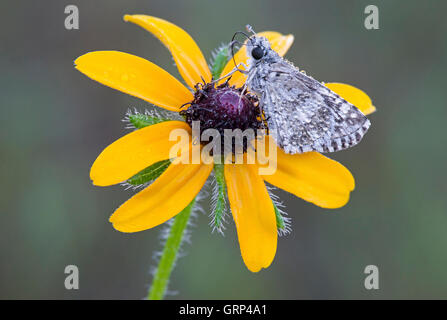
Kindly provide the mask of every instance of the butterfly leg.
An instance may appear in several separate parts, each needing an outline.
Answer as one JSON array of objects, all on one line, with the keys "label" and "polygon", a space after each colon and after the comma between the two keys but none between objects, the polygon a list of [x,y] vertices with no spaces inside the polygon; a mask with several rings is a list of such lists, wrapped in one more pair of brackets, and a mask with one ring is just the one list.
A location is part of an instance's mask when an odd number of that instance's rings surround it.
[{"label": "butterfly leg", "polygon": [[238,105],[242,104],[241,103],[242,97],[245,93],[247,89],[247,85],[245,82],[240,93],[239,98]]},{"label": "butterfly leg", "polygon": [[244,74],[247,74],[248,72],[248,71],[241,69],[238,68],[242,66],[246,69],[248,69],[248,67],[242,62],[241,62],[231,71],[227,74],[223,76],[218,79],[211,81],[211,83],[215,83],[221,80],[230,76],[236,72],[238,71]]}]

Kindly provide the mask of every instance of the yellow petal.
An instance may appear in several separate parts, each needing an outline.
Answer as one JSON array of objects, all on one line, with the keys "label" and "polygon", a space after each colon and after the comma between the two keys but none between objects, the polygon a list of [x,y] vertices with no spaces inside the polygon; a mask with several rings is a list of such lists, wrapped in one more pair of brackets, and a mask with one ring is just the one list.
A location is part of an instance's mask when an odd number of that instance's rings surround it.
[{"label": "yellow petal", "polygon": [[277,233],[276,220],[273,205],[262,179],[258,174],[256,165],[236,164],[225,164],[225,177],[228,189],[228,196],[232,213],[237,228],[237,232],[242,256],[245,264],[250,271],[256,272],[263,268],[267,268],[272,262],[276,253],[277,241]]},{"label": "yellow petal", "polygon": [[77,69],[92,79],[105,85],[149,102],[172,111],[179,111],[180,106],[187,102],[192,101],[193,97],[187,88],[167,72],[154,64],[142,58],[126,53],[115,51],[96,51],[85,54],[74,61]]},{"label": "yellow petal", "polygon": [[268,182],[305,200],[324,208],[337,208],[343,206],[348,202],[350,193],[354,188],[355,185],[353,175],[343,165],[316,152],[309,152],[302,154],[287,154],[278,147],[277,152],[276,173],[262,176]]},{"label": "yellow petal", "polygon": [[326,83],[325,85],[330,89],[339,95],[347,101],[357,107],[363,114],[367,115],[372,113],[377,110],[372,104],[370,97],[366,93],[359,89],[353,86],[347,84],[339,83]]},{"label": "yellow petal", "polygon": [[171,164],[161,176],[151,185],[131,198],[118,208],[110,218],[110,222],[112,222],[115,229],[124,232],[136,232],[149,229],[167,221],[173,217],[186,207],[196,196],[206,181],[213,168],[213,164]]},{"label": "yellow petal", "polygon": [[201,76],[208,82],[211,80],[211,73],[207,63],[200,49],[190,35],[182,29],[175,25],[163,19],[145,15],[125,15],[123,20],[132,22],[140,26],[150,32],[162,42],[170,51],[175,61],[179,71],[186,83],[193,89],[196,83],[202,82]]},{"label": "yellow petal", "polygon": [[[284,56],[292,44],[294,40],[294,35],[282,35],[281,33],[269,31],[257,33],[257,36],[261,36],[267,38],[269,41],[273,50],[277,52],[280,56]],[[229,81],[230,85],[235,85],[236,87],[240,87],[244,84],[247,76],[239,72],[235,72]],[[234,56],[236,64],[242,63],[247,64],[248,58],[246,52],[246,47],[242,46]],[[235,67],[233,59],[231,59],[226,65],[222,71],[221,76],[225,75],[232,71]],[[245,69],[244,67],[240,67],[240,69]]]},{"label": "yellow petal", "polygon": [[285,36],[279,33],[275,32],[265,32],[264,35],[270,42],[271,46],[272,49],[277,52],[280,56],[284,56],[292,45],[294,40],[294,36],[290,34]]},{"label": "yellow petal", "polygon": [[169,140],[169,135],[172,130],[181,128],[190,131],[190,127],[185,122],[179,121],[167,121],[137,130],[122,137],[107,147],[98,157],[93,164],[90,173],[91,179],[95,185],[102,186],[106,186],[116,184],[124,181],[145,168],[158,161],[169,159],[169,152],[171,147],[178,142]]}]

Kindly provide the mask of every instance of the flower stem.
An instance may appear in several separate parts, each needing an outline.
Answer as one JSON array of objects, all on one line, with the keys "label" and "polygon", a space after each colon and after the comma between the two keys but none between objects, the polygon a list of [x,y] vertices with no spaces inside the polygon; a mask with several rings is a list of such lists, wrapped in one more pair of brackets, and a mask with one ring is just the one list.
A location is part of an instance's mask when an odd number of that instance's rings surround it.
[{"label": "flower stem", "polygon": [[178,252],[182,242],[185,231],[187,225],[193,208],[196,200],[194,200],[175,217],[164,246],[163,252],[153,279],[147,298],[150,300],[159,300],[163,299],[166,291],[170,276],[176,261]]}]

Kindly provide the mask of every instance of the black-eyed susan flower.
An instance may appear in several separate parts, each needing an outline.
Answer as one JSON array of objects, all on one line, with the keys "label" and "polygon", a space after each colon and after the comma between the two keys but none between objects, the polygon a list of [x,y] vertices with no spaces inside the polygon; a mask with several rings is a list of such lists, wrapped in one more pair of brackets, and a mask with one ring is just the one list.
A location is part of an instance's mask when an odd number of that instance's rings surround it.
[{"label": "black-eyed susan flower", "polygon": [[[169,140],[170,133],[177,128],[191,133],[191,120],[199,121],[204,127],[220,130],[225,128],[258,129],[262,126],[256,106],[255,97],[241,93],[240,87],[245,83],[245,74],[235,73],[227,83],[219,82],[220,86],[210,85],[213,75],[200,49],[188,33],[168,21],[146,15],[126,15],[124,19],[142,27],[154,35],[168,48],[187,87],[158,66],[140,57],[118,51],[98,51],[85,54],[74,61],[78,70],[94,80],[168,110],[181,113],[186,121],[173,120],[154,123],[126,135],[108,146],[98,157],[92,166],[90,176],[94,185],[107,186],[127,181],[155,164],[160,164],[161,175],[150,185],[120,206],[109,219],[115,229],[124,232],[137,232],[157,226],[174,217],[192,202],[204,185],[214,168],[222,190],[226,190],[232,214],[236,227],[243,260],[250,271],[256,272],[270,265],[275,255],[277,244],[278,212],[270,197],[265,181],[323,208],[338,208],[346,204],[354,187],[354,178],[343,165],[316,152],[290,155],[277,148],[276,171],[272,174],[260,174],[261,163],[227,163],[217,166],[211,161],[194,164],[162,162],[170,159],[170,151],[177,142]],[[349,85],[338,83],[326,83],[328,87],[367,114],[373,112],[374,108],[368,96],[360,90]],[[285,54],[293,42],[293,36],[272,32],[260,32],[271,42],[271,47],[281,55]],[[224,67],[213,68],[215,78],[228,74],[234,67],[233,60],[227,61]],[[247,63],[246,49],[242,48],[235,55],[235,61]]]}]

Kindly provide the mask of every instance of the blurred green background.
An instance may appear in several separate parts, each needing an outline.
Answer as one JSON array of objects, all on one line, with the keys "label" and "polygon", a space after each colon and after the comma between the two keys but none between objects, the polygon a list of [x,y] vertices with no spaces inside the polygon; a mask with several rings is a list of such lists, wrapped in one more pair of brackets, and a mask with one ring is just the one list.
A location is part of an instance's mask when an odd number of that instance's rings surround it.
[{"label": "blurred green background", "polygon": [[[109,215],[133,193],[119,186],[105,188],[93,187],[89,179],[89,167],[103,148],[126,133],[121,120],[129,107],[145,108],[149,104],[89,80],[73,68],[73,59],[87,52],[97,50],[119,50],[147,58],[178,77],[169,52],[154,37],[135,25],[123,22],[122,16],[127,13],[149,14],[169,20],[184,28],[192,35],[209,59],[211,51],[249,23],[258,31],[269,30],[295,34],[295,42],[286,57],[320,81],[346,82],[363,89],[371,96],[379,111],[370,116],[372,127],[358,147],[331,155],[349,168],[356,178],[356,187],[347,206],[334,211],[323,210],[279,190],[292,222],[293,233],[279,239],[277,255],[271,267],[256,274],[250,273],[243,265],[232,219],[224,236],[211,232],[208,201],[203,202],[205,214],[199,214],[192,231],[192,243],[184,246],[185,255],[178,263],[169,289],[178,293],[168,297],[176,299],[308,299],[447,298],[447,170],[446,98],[447,42],[446,2],[436,1],[193,1],[72,1],[2,1],[0,29],[0,100],[1,104],[0,137],[0,298],[87,299],[99,298],[142,299],[151,280],[150,268],[154,266],[153,252],[161,249],[159,237],[163,226],[135,234],[124,234],[114,230],[108,220]],[[64,267],[70,264],[78,265],[80,272],[80,289],[69,291],[64,288]],[[69,4],[77,5],[80,12],[80,30],[64,29],[64,7]],[[380,14],[380,30],[364,29],[364,8],[369,4],[378,5]],[[364,268],[372,263],[380,269],[380,290],[364,289]]]}]

